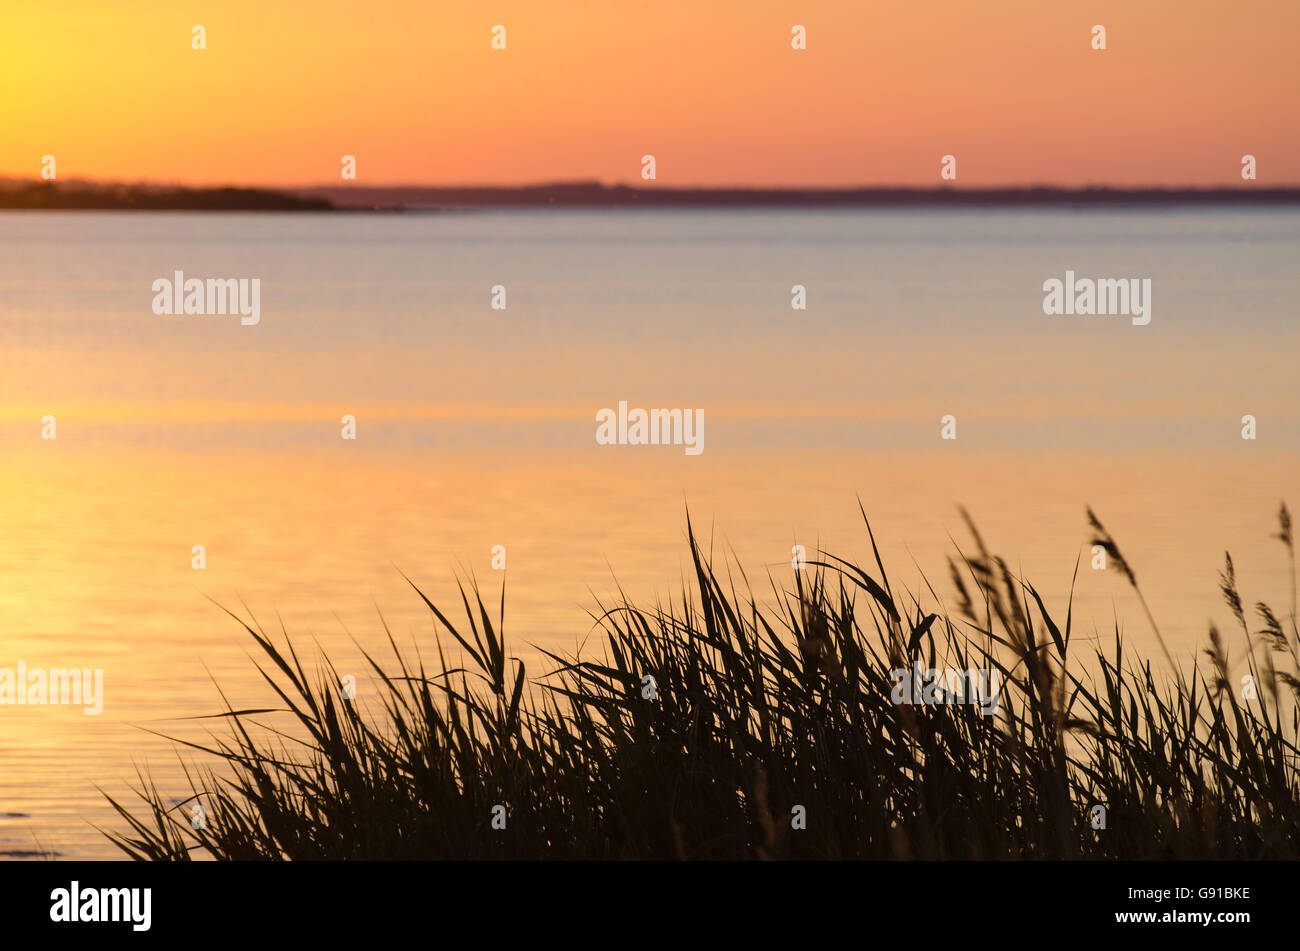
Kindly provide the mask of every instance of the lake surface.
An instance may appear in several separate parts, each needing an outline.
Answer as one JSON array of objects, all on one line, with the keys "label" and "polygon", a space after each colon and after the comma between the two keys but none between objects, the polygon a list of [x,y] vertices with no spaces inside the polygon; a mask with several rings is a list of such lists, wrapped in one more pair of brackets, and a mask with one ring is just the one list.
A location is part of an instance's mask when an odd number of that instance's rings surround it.
[{"label": "lake surface", "polygon": [[[201,738],[211,726],[177,718],[220,711],[217,682],[236,706],[270,705],[249,656],[253,642],[215,602],[326,650],[368,690],[357,647],[383,651],[381,613],[400,642],[432,651],[432,622],[400,572],[452,607],[457,571],[496,597],[503,575],[491,567],[493,546],[507,549],[505,634],[534,675],[545,668],[533,646],[575,651],[592,632],[591,611],[622,588],[634,599],[668,598],[687,572],[686,511],[720,556],[733,553],[757,587],[789,581],[792,545],[869,559],[859,500],[871,519],[893,581],[952,600],[945,559],[968,540],[956,506],[969,508],[987,542],[1063,611],[1076,558],[1085,555],[1074,599],[1077,637],[1121,627],[1137,652],[1157,652],[1138,603],[1115,573],[1089,571],[1085,505],[1091,505],[1121,544],[1176,655],[1187,659],[1205,645],[1208,622],[1232,629],[1216,589],[1225,549],[1232,551],[1245,601],[1288,606],[1286,553],[1274,535],[1279,501],[1300,507],[1300,270],[1300,212],[1292,210],[908,210],[867,211],[557,211],[382,215],[0,214],[0,668],[102,668],[103,714],[57,705],[0,705],[0,853],[53,851],[64,857],[115,857],[96,827],[121,828],[95,787],[123,796],[140,768],[184,795],[174,746],[146,731]],[[1079,277],[1151,279],[1151,319],[1044,316],[1044,280]],[[155,315],[153,282],[179,271],[196,278],[259,278],[260,318]],[[703,410],[703,447],[597,445],[596,412],[627,405]],[[791,309],[794,284],[806,287],[807,310]],[[1256,417],[1257,439],[1241,439],[1244,415]],[[954,416],[957,439],[940,439],[943,416]],[[342,439],[342,417],[356,418],[356,440]],[[206,569],[193,569],[194,545],[205,546]],[[491,307],[495,285],[505,287],[506,309]]]}]

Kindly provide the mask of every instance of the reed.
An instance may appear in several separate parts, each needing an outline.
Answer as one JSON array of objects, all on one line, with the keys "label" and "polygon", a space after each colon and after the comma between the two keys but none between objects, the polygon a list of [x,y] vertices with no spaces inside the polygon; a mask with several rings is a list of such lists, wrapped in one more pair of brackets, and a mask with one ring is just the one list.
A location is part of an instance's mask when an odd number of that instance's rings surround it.
[{"label": "reed", "polygon": [[[621,599],[594,612],[601,647],[578,657],[545,652],[549,669],[532,680],[502,633],[504,591],[494,610],[473,582],[462,584],[456,621],[416,589],[436,621],[432,666],[400,649],[389,632],[390,659],[366,656],[382,695],[383,716],[366,717],[340,694],[338,673],[326,657],[306,666],[291,641],[240,620],[263,655],[259,670],[279,700],[276,710],[223,710],[229,731],[207,743],[188,743],[206,765],[187,772],[190,798],[178,802],[141,775],[134,805],[111,800],[125,827],[105,833],[129,856],[145,860],[222,859],[1251,859],[1300,857],[1300,759],[1297,748],[1300,652],[1293,592],[1288,617],[1259,602],[1254,632],[1228,558],[1222,591],[1246,641],[1235,668],[1222,635],[1212,627],[1204,657],[1180,669],[1164,643],[1165,666],[1126,655],[1118,624],[1105,646],[1074,653],[1073,593],[1055,617],[1035,588],[990,553],[971,523],[973,550],[950,561],[957,606],[946,610],[932,588],[909,594],[889,578],[867,525],[875,562],[864,567],[826,553],[758,597],[739,568],[716,571],[687,520],[694,575],[675,602],[645,608]],[[997,671],[1003,685],[996,714],[962,703],[897,704],[891,672],[916,665]],[[1140,598],[1135,573],[1091,510],[1092,528]],[[1282,506],[1279,535],[1296,571],[1289,513]],[[189,804],[197,796],[206,804],[206,828],[192,828]],[[1262,687],[1252,699],[1240,690],[1243,674]],[[505,805],[506,829],[491,825],[497,805]],[[1094,806],[1105,808],[1105,828],[1093,828]]]}]

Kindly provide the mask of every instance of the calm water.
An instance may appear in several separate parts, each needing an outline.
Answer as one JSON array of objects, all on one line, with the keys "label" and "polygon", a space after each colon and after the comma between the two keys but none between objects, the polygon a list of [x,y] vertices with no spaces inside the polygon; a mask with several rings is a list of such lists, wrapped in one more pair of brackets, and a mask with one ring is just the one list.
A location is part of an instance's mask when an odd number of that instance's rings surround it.
[{"label": "calm water", "polygon": [[[497,592],[491,547],[507,547],[506,634],[536,673],[536,646],[576,650],[592,629],[588,611],[622,585],[633,598],[668,596],[685,569],[685,511],[760,582],[765,570],[786,581],[792,544],[868,557],[857,501],[865,506],[897,580],[919,588],[923,571],[947,598],[946,556],[965,538],[956,505],[970,508],[990,544],[1062,606],[1092,505],[1119,540],[1177,654],[1191,656],[1212,619],[1227,627],[1215,587],[1224,549],[1232,550],[1247,603],[1290,598],[1282,546],[1271,537],[1280,498],[1300,507],[1300,383],[1297,375],[1300,217],[1295,211],[963,211],[945,212],[572,212],[320,217],[0,213],[0,667],[103,668],[103,715],[60,706],[0,706],[0,853],[51,849],[68,858],[115,855],[93,826],[119,827],[95,788],[122,795],[140,765],[180,795],[176,753],[145,730],[202,737],[206,727],[174,718],[218,711],[217,681],[235,705],[266,704],[241,629],[208,598],[324,647],[367,686],[352,640],[380,650],[380,611],[400,640],[430,649],[432,625],[398,570],[446,600],[458,570]],[[180,268],[188,276],[261,278],[261,324],[243,327],[235,317],[155,316],[151,283]],[[1152,279],[1152,320],[1044,317],[1042,283],[1070,269],[1080,276]],[[705,451],[595,445],[595,412],[619,404],[703,409]],[[1076,593],[1076,624],[1109,632],[1117,619],[1138,650],[1155,650],[1132,597],[1114,575],[1089,571],[1085,562]],[[791,285],[807,286],[807,311],[790,309]],[[1242,415],[1258,418],[1258,440],[1240,439]],[[957,417],[957,440],[939,440],[943,415]],[[344,414],[357,417],[357,440],[339,438]],[[489,307],[492,286],[506,286],[507,309]],[[192,546],[206,546],[207,570],[192,570]],[[55,416],[57,439],[41,439],[44,416]]]}]

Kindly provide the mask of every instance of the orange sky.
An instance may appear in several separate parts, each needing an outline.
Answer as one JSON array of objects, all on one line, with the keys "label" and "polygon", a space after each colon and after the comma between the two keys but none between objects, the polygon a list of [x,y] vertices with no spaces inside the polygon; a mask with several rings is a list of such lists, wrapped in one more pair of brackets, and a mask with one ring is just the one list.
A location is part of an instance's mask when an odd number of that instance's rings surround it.
[{"label": "orange sky", "polygon": [[[642,154],[655,154],[660,185],[750,185],[939,184],[940,156],[957,155],[959,185],[1050,183],[1131,185],[1240,184],[1241,155],[1257,155],[1260,185],[1300,184],[1300,3],[1295,0],[726,0],[495,1],[453,4],[423,0],[217,0],[180,5],[171,0],[49,0],[29,5],[6,0],[0,32],[0,174],[36,176],[46,153],[56,156],[58,176],[276,185],[338,182],[341,155],[358,157],[358,183],[516,183],[563,178],[638,182]],[[808,28],[808,50],[789,48],[793,24]],[[1107,51],[1090,49],[1092,25],[1107,26]],[[491,27],[506,26],[508,50],[490,50]],[[191,25],[206,26],[207,50],[191,50]]]}]

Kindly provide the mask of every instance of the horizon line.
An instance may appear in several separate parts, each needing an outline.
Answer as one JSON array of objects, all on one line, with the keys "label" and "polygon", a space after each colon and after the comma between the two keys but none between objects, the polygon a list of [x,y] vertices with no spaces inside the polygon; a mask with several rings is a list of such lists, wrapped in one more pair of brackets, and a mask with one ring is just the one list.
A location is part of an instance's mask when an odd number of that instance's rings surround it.
[{"label": "horizon line", "polygon": [[1017,186],[961,185],[949,182],[938,185],[782,186],[722,186],[608,183],[598,180],[565,180],[517,185],[414,185],[340,183],[293,186],[190,185],[145,180],[130,182],[77,178],[53,179],[0,177],[0,208],[11,210],[374,212],[428,211],[480,208],[793,208],[1031,206],[1111,206],[1229,205],[1282,206],[1300,204],[1300,185],[1139,186],[1030,184]]},{"label": "horizon line", "polygon": [[1254,182],[1206,184],[1182,183],[1153,184],[1094,182],[1072,184],[1050,181],[1031,181],[1008,184],[965,184],[957,182],[943,182],[935,184],[911,184],[884,182],[861,182],[853,184],[797,184],[664,183],[579,177],[536,179],[522,182],[424,181],[362,182],[354,181],[323,181],[292,183],[277,183],[217,180],[201,182],[159,178],[117,178],[72,175],[46,181],[38,175],[20,175],[0,172],[0,184],[60,185],[71,184],[106,187],[170,188],[192,190],[251,190],[285,192],[315,191],[328,189],[363,190],[411,190],[518,191],[552,188],[685,192],[697,191],[763,193],[843,193],[847,192],[1042,191],[1082,192],[1109,191],[1128,193],[1154,192],[1281,191],[1300,190],[1300,181],[1269,184]]}]

